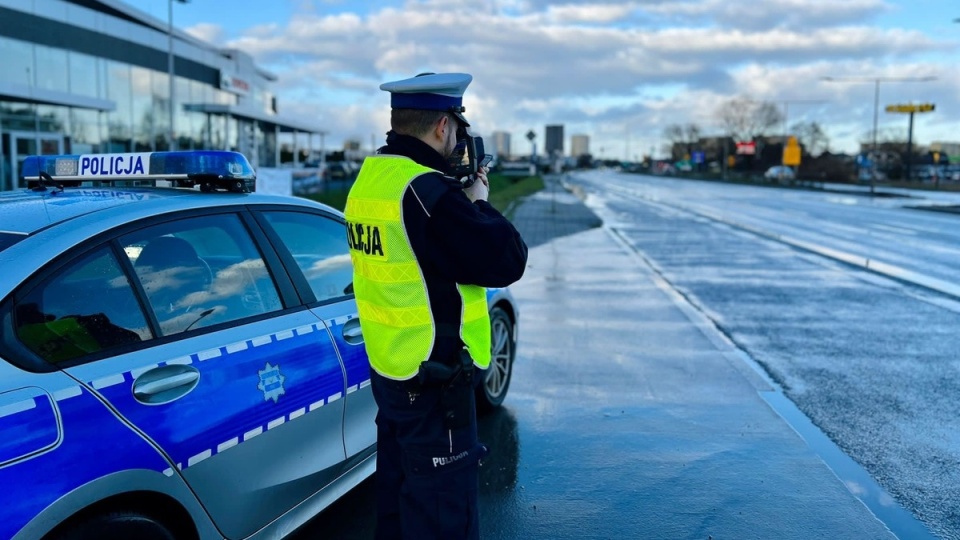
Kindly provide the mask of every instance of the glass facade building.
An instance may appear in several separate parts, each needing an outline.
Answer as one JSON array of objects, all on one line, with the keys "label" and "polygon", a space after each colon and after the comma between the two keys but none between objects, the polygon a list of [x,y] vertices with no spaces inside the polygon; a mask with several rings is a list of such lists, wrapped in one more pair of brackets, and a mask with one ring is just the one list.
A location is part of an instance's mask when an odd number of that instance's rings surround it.
[{"label": "glass facade building", "polygon": [[[321,133],[317,126],[279,115],[271,88],[277,77],[255,65],[251,57],[239,50],[217,48],[169,26],[167,21],[159,20],[117,0],[0,0],[0,175],[0,191],[20,186],[19,168],[25,156],[36,154],[77,154],[200,149],[225,149],[243,152],[255,167],[280,166],[279,138],[285,133]],[[171,52],[174,60],[172,89],[169,66]]]}]

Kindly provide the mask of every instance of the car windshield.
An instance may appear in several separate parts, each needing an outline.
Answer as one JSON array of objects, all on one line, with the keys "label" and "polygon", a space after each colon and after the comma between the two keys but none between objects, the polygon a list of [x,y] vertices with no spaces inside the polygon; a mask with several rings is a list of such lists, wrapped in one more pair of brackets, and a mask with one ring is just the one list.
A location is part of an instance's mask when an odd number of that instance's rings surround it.
[{"label": "car windshield", "polygon": [[15,244],[27,236],[19,233],[0,232],[0,252],[2,252],[11,246]]}]

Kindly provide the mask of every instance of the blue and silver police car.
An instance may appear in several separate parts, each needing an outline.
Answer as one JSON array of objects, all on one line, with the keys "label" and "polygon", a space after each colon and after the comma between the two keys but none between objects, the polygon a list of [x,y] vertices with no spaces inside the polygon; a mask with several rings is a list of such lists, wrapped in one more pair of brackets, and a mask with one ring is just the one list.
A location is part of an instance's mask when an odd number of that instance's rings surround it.
[{"label": "blue and silver police car", "polygon": [[[275,538],[285,536],[375,471],[376,410],[351,282],[352,276],[342,213],[309,200],[250,192],[255,174],[242,154],[227,152],[161,152],[128,154],[29,157],[22,167],[29,189],[0,194],[0,486],[0,538]],[[499,405],[508,388],[516,339],[517,311],[506,289],[489,292],[495,358],[477,395],[487,408]]]}]

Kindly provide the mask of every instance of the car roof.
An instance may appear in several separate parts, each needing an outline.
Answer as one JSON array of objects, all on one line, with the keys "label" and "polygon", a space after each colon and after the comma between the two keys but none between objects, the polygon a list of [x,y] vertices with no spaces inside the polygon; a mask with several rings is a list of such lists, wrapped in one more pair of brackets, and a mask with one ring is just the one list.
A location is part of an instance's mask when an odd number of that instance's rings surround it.
[{"label": "car roof", "polygon": [[186,209],[237,204],[283,204],[319,208],[336,215],[341,213],[325,205],[298,197],[249,193],[202,192],[196,189],[150,187],[108,187],[66,187],[61,191],[50,189],[43,191],[24,190],[12,192],[0,192],[0,232],[29,235],[48,227],[90,214],[126,205],[133,206],[153,207],[168,210],[172,208]]},{"label": "car roof", "polygon": [[154,188],[128,188],[107,187],[103,188],[65,188],[62,192],[50,189],[42,191],[25,190],[0,193],[0,230],[13,233],[31,234],[45,227],[108,208],[159,198],[165,198],[192,195],[185,190]]},{"label": "car roof", "polygon": [[[22,165],[22,177],[29,189],[0,193],[0,251],[4,244],[17,243],[19,237],[31,235],[49,227],[98,212],[127,205],[134,205],[139,208],[128,216],[133,219],[150,215],[151,211],[165,212],[203,207],[253,203],[310,206],[336,211],[318,203],[288,196],[275,196],[249,193],[255,186],[256,172],[242,153],[228,151],[198,150],[198,151],[142,152],[115,154],[65,155],[47,155],[27,156]],[[104,213],[122,219],[127,213],[123,211]]]}]

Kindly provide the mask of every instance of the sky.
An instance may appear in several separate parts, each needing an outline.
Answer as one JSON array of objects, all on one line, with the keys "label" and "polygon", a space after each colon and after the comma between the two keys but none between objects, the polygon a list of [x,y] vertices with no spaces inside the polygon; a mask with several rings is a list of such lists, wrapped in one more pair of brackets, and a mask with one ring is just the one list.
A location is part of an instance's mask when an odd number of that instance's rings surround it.
[{"label": "sky", "polygon": [[[733,97],[775,103],[787,117],[786,129],[799,122],[818,122],[830,139],[830,151],[854,153],[873,131],[875,80],[880,77],[879,136],[906,139],[908,116],[884,112],[886,104],[933,103],[937,110],[915,117],[914,140],[922,145],[937,141],[960,141],[960,23],[960,4],[949,0],[669,0],[608,1],[486,0],[395,0],[375,2],[338,0],[194,0],[174,4],[174,25],[215,45],[245,50],[261,66],[279,77],[275,87],[281,114],[314,124],[326,133],[326,148],[340,148],[346,139],[360,140],[364,147],[380,146],[389,127],[389,96],[378,85],[425,72],[467,72],[475,77],[463,99],[474,133],[486,137],[496,130],[512,133],[512,153],[528,155],[532,147],[524,135],[532,130],[542,146],[546,125],[564,124],[567,152],[571,135],[586,134],[594,157],[635,160],[647,155],[664,156],[664,129],[671,124],[696,124],[704,135],[725,134],[717,112]],[[126,0],[130,5],[166,21],[168,3],[156,0]]]}]

